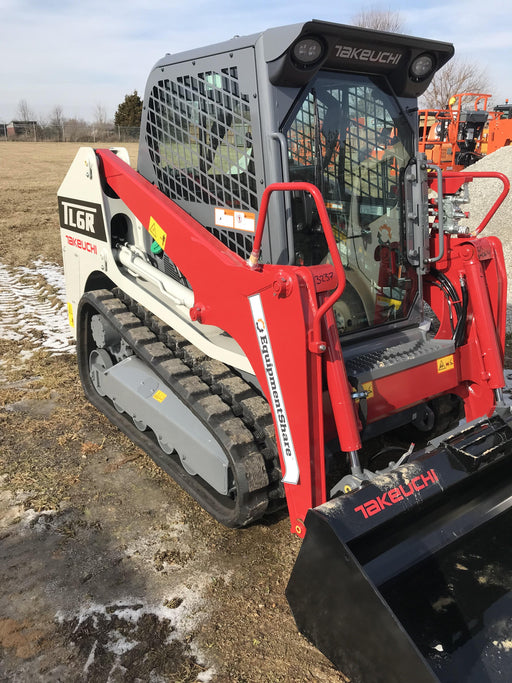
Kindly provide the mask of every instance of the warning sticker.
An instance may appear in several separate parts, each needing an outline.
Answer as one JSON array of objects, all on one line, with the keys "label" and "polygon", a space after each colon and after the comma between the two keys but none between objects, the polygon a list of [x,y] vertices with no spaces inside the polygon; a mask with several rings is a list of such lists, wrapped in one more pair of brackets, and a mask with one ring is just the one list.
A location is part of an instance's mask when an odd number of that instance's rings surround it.
[{"label": "warning sticker", "polygon": [[165,248],[166,238],[167,236],[165,232],[152,216],[151,216],[148,231],[151,236],[158,245],[163,249]]},{"label": "warning sticker", "polygon": [[160,390],[157,390],[153,396],[154,399],[160,403],[162,403],[165,399],[167,396],[167,394]]},{"label": "warning sticker", "polygon": [[366,400],[370,399],[374,397],[374,390],[373,381],[368,381],[370,382],[362,383],[362,389],[367,393]]},{"label": "warning sticker", "polygon": [[71,302],[67,302],[67,306],[69,325],[74,328],[75,325],[74,320],[73,308]]},{"label": "warning sticker", "polygon": [[255,232],[255,213],[219,208],[215,208],[215,225],[220,227],[239,230],[252,233]]},{"label": "warning sticker", "polygon": [[[368,400],[374,397],[374,392],[373,381],[368,381],[370,382],[362,383],[361,388],[362,391],[366,392],[366,396],[363,399]],[[355,403],[359,404],[361,399],[357,398],[356,397],[355,402]]]},{"label": "warning sticker", "polygon": [[453,370],[455,366],[454,362],[454,358],[453,353],[452,355],[446,356],[437,360],[437,369],[438,373],[445,372],[449,370]]}]

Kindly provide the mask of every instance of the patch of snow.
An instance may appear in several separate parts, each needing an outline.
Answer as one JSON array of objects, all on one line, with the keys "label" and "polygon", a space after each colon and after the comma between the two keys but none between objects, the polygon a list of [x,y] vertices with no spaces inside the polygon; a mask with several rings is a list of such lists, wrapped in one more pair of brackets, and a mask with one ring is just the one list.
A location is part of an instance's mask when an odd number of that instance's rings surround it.
[{"label": "patch of snow", "polygon": [[[27,339],[34,348],[42,348],[50,350],[54,354],[74,352],[74,335],[69,326],[65,304],[66,300],[63,270],[60,266],[37,260],[32,267],[18,267],[10,269],[0,262],[0,338],[20,342]],[[32,351],[22,350],[23,358],[31,357]]]},{"label": "patch of snow", "polygon": [[[203,603],[203,599],[198,591],[182,586],[180,592],[183,599],[180,605],[175,608],[169,608],[162,604],[150,604],[133,597],[127,597],[117,601],[112,605],[105,605],[98,603],[94,603],[83,606],[76,612],[70,612],[58,611],[55,617],[59,624],[77,620],[75,633],[88,619],[93,629],[102,629],[101,624],[112,622],[117,626],[123,621],[134,625],[133,635],[137,634],[137,626],[140,620],[147,615],[155,616],[160,622],[166,622],[171,627],[167,642],[178,640],[187,644],[188,651],[195,657],[198,662],[205,662],[206,658],[195,643],[189,640],[191,632],[194,628]],[[137,641],[126,637],[113,627],[109,633],[105,648],[116,656],[114,667],[121,666],[120,657],[138,645]],[[203,683],[207,683],[212,680],[215,673],[214,668],[210,666],[198,675],[197,680]],[[98,640],[96,640],[88,656],[84,669],[85,674],[94,661]]]},{"label": "patch of snow", "polygon": [[88,657],[84,666],[83,673],[87,674],[88,670],[93,663],[94,661],[96,649],[98,644],[98,640],[95,640]]}]

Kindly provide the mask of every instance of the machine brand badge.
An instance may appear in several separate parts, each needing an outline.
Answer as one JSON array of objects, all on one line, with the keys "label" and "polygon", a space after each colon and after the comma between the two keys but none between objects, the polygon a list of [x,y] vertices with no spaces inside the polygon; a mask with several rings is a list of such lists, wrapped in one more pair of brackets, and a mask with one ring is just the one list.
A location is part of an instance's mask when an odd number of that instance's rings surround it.
[{"label": "machine brand badge", "polygon": [[285,466],[283,482],[290,484],[297,484],[299,480],[299,468],[293,442],[276,367],[265,318],[260,295],[254,295],[249,298],[254,323],[263,362],[268,384],[269,393],[272,404],[277,425],[277,430]]},{"label": "machine brand badge", "polygon": [[434,469],[430,469],[425,474],[421,474],[411,479],[411,481],[386,491],[381,495],[362,504],[354,508],[354,512],[361,512],[365,519],[381,512],[390,507],[432,485],[439,484],[439,479]]},{"label": "machine brand badge", "polygon": [[101,205],[81,200],[68,199],[63,197],[59,197],[59,212],[61,228],[77,233],[88,238],[92,238],[103,241],[107,241],[104,224]]},{"label": "machine brand badge", "polygon": [[336,57],[353,61],[365,62],[373,64],[397,66],[402,56],[401,52],[386,50],[379,50],[375,49],[344,45],[335,45]]}]

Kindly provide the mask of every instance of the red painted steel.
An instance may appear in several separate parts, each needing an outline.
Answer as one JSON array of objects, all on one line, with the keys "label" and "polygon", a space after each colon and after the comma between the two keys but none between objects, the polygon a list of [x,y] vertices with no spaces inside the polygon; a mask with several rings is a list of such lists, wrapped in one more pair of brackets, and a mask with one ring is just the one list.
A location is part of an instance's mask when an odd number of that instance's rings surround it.
[{"label": "red painted steel", "polygon": [[[267,188],[259,215],[252,255],[248,263],[225,246],[195,220],[109,150],[97,150],[106,181],[146,228],[156,223],[166,236],[164,250],[191,283],[195,301],[190,313],[193,320],[221,328],[231,335],[244,351],[273,410],[292,531],[303,537],[306,511],[327,500],[324,442],[334,423],[342,451],[357,451],[360,447],[360,426],[331,306],[344,288],[345,276],[323,200],[317,188],[307,183],[274,184]],[[368,399],[368,418],[371,422],[444,393],[458,394],[464,401],[468,420],[492,414],[495,404],[494,389],[504,386],[502,366],[506,307],[506,276],[501,244],[493,238],[458,238],[445,236],[445,251],[435,270],[447,276],[460,298],[462,281],[468,285],[468,307],[464,343],[453,352],[453,368],[442,372],[434,360],[400,372],[391,372],[373,383],[373,398]],[[284,190],[309,191],[316,203],[334,265],[311,266],[283,266],[257,263],[270,193]],[[437,338],[451,338],[453,333],[446,298],[435,285],[435,272],[424,277],[424,296],[440,320]],[[437,232],[433,231],[431,253],[439,253]],[[284,408],[276,404],[276,377],[280,388]],[[324,378],[327,382],[329,401],[324,392]],[[298,474],[294,476],[294,452]],[[263,312],[256,320],[254,310]]]},{"label": "red painted steel", "polygon": [[[476,178],[495,178],[500,180],[503,184],[503,188],[500,194],[488,211],[487,213],[474,233],[475,235],[479,235],[487,225],[505,199],[510,189],[510,182],[507,176],[502,173],[496,172],[474,172],[473,171],[443,171],[443,194],[453,194],[459,190],[465,182],[470,182]],[[437,176],[432,176],[430,184],[433,190],[437,192]]]},{"label": "red painted steel", "polygon": [[[195,298],[192,317],[202,323],[217,326],[229,333],[240,345],[249,360],[270,404],[272,400],[265,363],[258,341],[250,304],[251,297],[260,297],[268,328],[268,338],[273,351],[275,370],[278,377],[286,410],[287,426],[292,439],[300,475],[297,483],[285,483],[292,530],[300,535],[304,533],[303,520],[308,509],[325,502],[325,477],[319,477],[319,463],[324,462],[322,394],[321,318],[327,307],[324,301],[319,307],[312,269],[264,264],[252,267],[213,236],[201,225],[109,150],[97,150],[107,182],[146,228],[156,222],[166,235],[164,251],[175,262],[191,284]],[[332,253],[336,298],[342,290],[345,278],[322,197],[315,186],[304,183],[271,186],[265,196],[276,190],[295,189],[310,192],[317,204]],[[357,433],[354,414],[345,414],[345,424],[355,421],[351,432]],[[276,432],[280,427],[282,418],[273,407]],[[286,458],[281,446],[281,462],[286,481]],[[263,226],[265,218],[261,210],[259,224]],[[331,306],[335,298],[331,295],[326,301]],[[325,272],[325,266],[315,272]]]}]

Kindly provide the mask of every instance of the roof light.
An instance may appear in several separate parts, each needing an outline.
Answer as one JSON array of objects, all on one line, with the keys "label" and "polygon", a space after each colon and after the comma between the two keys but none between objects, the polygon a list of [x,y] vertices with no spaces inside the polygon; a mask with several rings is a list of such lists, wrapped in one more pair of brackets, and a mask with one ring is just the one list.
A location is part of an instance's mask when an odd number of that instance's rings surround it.
[{"label": "roof light", "polygon": [[318,62],[321,58],[323,56],[324,48],[323,42],[314,37],[306,37],[298,40],[292,48],[292,54],[295,61],[302,66],[310,66]]},{"label": "roof light", "polygon": [[426,79],[432,72],[435,66],[435,61],[433,56],[428,53],[423,53],[414,59],[410,68],[410,75],[414,80],[419,81]]}]

